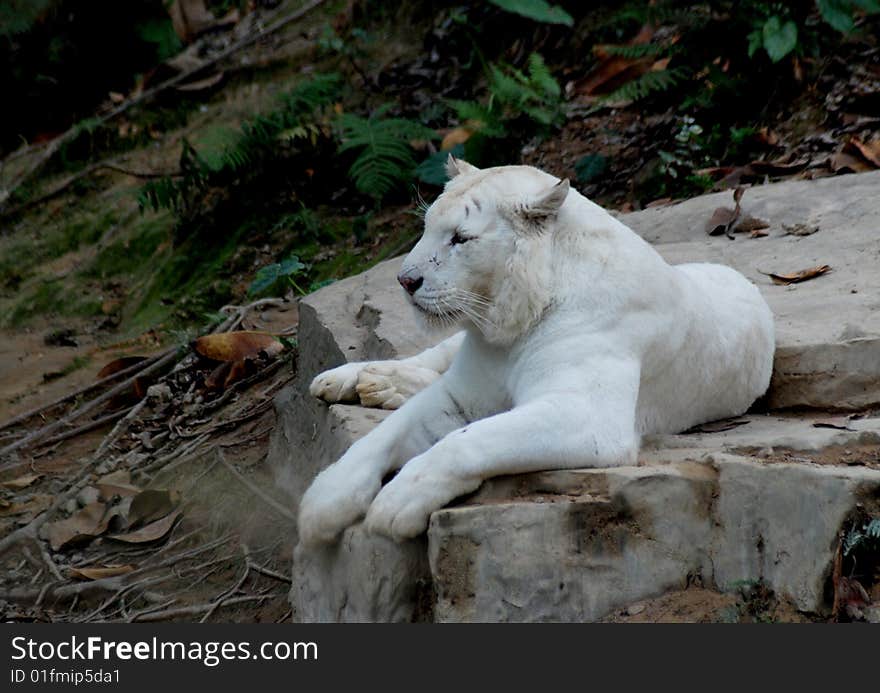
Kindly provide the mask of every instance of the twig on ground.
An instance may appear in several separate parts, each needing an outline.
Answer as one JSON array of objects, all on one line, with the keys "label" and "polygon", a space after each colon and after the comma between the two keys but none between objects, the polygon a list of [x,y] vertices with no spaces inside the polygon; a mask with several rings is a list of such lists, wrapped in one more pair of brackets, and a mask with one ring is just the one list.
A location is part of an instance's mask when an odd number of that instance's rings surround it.
[{"label": "twig on ground", "polygon": [[[147,375],[162,368],[177,357],[177,349],[165,353],[165,355],[150,365],[79,408],[67,415],[35,431],[23,438],[0,449],[0,457],[23,447],[28,446],[67,425],[72,421],[81,417],[97,408],[115,396],[128,389],[136,379]],[[4,467],[0,467],[1,472]]]},{"label": "twig on ground", "polygon": [[41,447],[47,447],[82,434],[105,426],[126,415],[126,409],[122,409],[76,427],[43,441],[35,443]]},{"label": "twig on ground", "polygon": [[116,441],[121,434],[124,426],[132,421],[148,403],[149,398],[145,396],[133,407],[128,412],[114,427],[101,443],[94,455],[97,458],[101,458]]},{"label": "twig on ground", "polygon": [[215,453],[219,462],[243,485],[255,495],[262,500],[284,518],[295,524],[298,520],[290,511],[244,476],[227,461],[223,452],[220,448],[215,448]]},{"label": "twig on ground", "polygon": [[166,355],[177,350],[173,348],[162,352],[90,384],[80,388],[48,403],[35,407],[1,423],[0,424],[0,431],[25,421],[39,414],[55,407],[73,400],[86,393],[115,381],[122,377],[133,375],[138,373]]},{"label": "twig on ground", "polygon": [[[196,616],[210,610],[214,607],[214,603],[208,603],[206,604],[194,605],[150,613],[138,618],[134,618],[132,622],[146,622],[161,621],[182,616]],[[227,606],[256,601],[262,602],[268,599],[280,598],[284,596],[283,593],[275,593],[253,596],[243,596],[230,598],[223,601],[223,606]]]}]

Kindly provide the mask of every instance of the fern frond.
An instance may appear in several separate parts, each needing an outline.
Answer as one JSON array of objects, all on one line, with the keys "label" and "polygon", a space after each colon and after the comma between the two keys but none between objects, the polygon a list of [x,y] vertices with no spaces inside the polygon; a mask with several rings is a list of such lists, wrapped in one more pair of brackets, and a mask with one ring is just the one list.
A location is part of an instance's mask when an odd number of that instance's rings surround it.
[{"label": "fern frond", "polygon": [[686,79],[689,73],[683,68],[675,68],[671,69],[648,72],[622,86],[616,90],[602,97],[602,100],[608,102],[637,101],[645,98],[652,94],[668,90]]},{"label": "fern frond", "polygon": [[506,136],[506,129],[498,114],[488,106],[472,101],[449,100],[449,104],[455,111],[460,124],[469,123],[475,125],[475,129],[491,138],[498,138]]},{"label": "fern frond", "polygon": [[546,96],[555,97],[559,97],[561,93],[560,85],[552,75],[544,60],[540,54],[536,53],[532,53],[529,57],[528,62],[529,80],[537,90],[541,92]]},{"label": "fern frond", "polygon": [[358,155],[349,170],[349,175],[359,191],[379,200],[399,185],[410,179],[416,164],[410,142],[417,139],[436,139],[434,131],[414,121],[400,118],[383,118],[388,109],[384,107],[374,112],[372,117],[367,119],[353,114],[342,114],[337,120],[340,142],[337,152],[359,151]]},{"label": "fern frond", "polygon": [[613,56],[618,56],[630,59],[637,59],[647,57],[655,57],[661,55],[668,54],[670,51],[669,47],[661,44],[648,44],[623,45],[611,44],[605,44],[601,46],[602,51],[607,54]]}]

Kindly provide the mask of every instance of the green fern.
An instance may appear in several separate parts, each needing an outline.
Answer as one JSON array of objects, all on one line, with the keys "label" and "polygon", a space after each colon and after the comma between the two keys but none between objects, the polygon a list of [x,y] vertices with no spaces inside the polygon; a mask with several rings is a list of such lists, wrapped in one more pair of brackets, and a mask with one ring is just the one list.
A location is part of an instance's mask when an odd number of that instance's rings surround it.
[{"label": "green fern", "polygon": [[569,27],[573,26],[574,20],[562,7],[551,5],[545,0],[488,0],[493,4],[504,10],[539,22],[564,25]]},{"label": "green fern", "polygon": [[243,123],[239,129],[217,128],[208,131],[195,146],[184,140],[180,161],[181,176],[177,179],[165,178],[150,181],[139,190],[138,201],[141,209],[170,209],[178,214],[187,214],[196,206],[209,186],[216,184],[223,184],[252,169],[256,169],[261,162],[277,156],[279,142],[289,141],[302,131],[316,138],[318,130],[313,121],[317,110],[328,105],[337,98],[341,89],[341,78],[335,74],[321,74],[297,86],[280,97],[278,108],[270,113],[259,115]]},{"label": "green fern", "polygon": [[489,102],[485,105],[470,101],[449,101],[461,122],[471,121],[479,124],[480,133],[491,138],[506,137],[508,130],[507,123],[523,115],[543,126],[558,124],[562,120],[561,89],[540,54],[534,53],[529,56],[526,73],[514,67],[495,64],[489,65]]},{"label": "green fern", "polygon": [[602,46],[602,50],[607,54],[613,56],[618,56],[629,59],[638,59],[648,57],[657,57],[661,55],[668,55],[670,52],[670,47],[659,44],[654,44],[649,43],[645,44],[626,45],[607,44]]},{"label": "green fern", "polygon": [[341,143],[337,152],[357,151],[358,155],[349,170],[349,175],[358,190],[378,201],[401,184],[409,180],[416,166],[410,141],[418,139],[433,139],[437,137],[434,131],[414,121],[401,118],[384,118],[390,105],[385,105],[367,119],[353,114],[343,114],[336,120]]},{"label": "green fern", "polygon": [[667,91],[687,78],[689,73],[683,68],[674,68],[669,70],[650,71],[629,82],[612,92],[602,97],[602,101],[615,103],[620,102],[630,102],[642,100],[652,94]]}]

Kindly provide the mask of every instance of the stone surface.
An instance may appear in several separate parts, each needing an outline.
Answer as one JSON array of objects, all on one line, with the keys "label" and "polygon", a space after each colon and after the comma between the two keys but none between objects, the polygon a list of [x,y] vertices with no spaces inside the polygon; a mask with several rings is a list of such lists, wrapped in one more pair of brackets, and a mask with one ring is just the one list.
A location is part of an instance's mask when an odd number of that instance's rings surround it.
[{"label": "stone surface", "polygon": [[[433,515],[427,537],[400,546],[351,527],[337,546],[315,553],[296,552],[291,599],[297,621],[594,620],[628,604],[697,581],[724,591],[741,581],[762,580],[806,611],[822,612],[828,608],[826,588],[837,537],[858,504],[880,509],[880,469],[808,462],[812,459],[828,460],[827,450],[880,443],[880,418],[832,421],[845,429],[813,426],[830,415],[822,412],[746,414],[747,424],[724,431],[658,436],[644,441],[639,467],[549,472],[488,480],[474,496]],[[670,262],[720,261],[738,268],[759,286],[776,314],[778,343],[774,376],[767,402],[770,407],[858,408],[880,401],[880,231],[877,227],[880,172],[808,182],[785,183],[748,189],[744,199],[746,211],[771,222],[769,238],[707,237],[702,227],[716,206],[729,204],[730,193],[706,196],[672,206],[626,215],[622,219],[653,244]],[[342,405],[326,406],[307,396],[307,384],[318,371],[347,361],[410,356],[438,339],[419,331],[395,279],[399,258],[306,297],[301,304],[299,377],[276,401],[279,419],[269,458],[295,505],[314,475],[385,417],[387,412]],[[789,287],[775,285],[761,272],[790,272],[821,264],[832,265],[830,274]],[[816,224],[818,232],[802,237],[785,235],[782,224]],[[804,451],[793,463],[778,463],[778,450]]]},{"label": "stone surface", "polygon": [[385,538],[369,534],[360,525],[347,529],[338,543],[325,549],[309,551],[295,550],[291,600],[294,622],[408,622],[424,620],[429,616],[432,589],[424,537],[401,546]]}]

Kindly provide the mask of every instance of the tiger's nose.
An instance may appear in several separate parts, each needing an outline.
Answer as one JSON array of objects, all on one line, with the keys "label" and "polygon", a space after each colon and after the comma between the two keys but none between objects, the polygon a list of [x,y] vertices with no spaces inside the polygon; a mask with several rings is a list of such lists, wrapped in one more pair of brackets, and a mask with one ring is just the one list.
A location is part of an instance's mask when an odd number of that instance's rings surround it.
[{"label": "tiger's nose", "polygon": [[413,277],[404,273],[400,273],[397,278],[402,287],[412,296],[422,285],[424,280],[423,276]]}]

